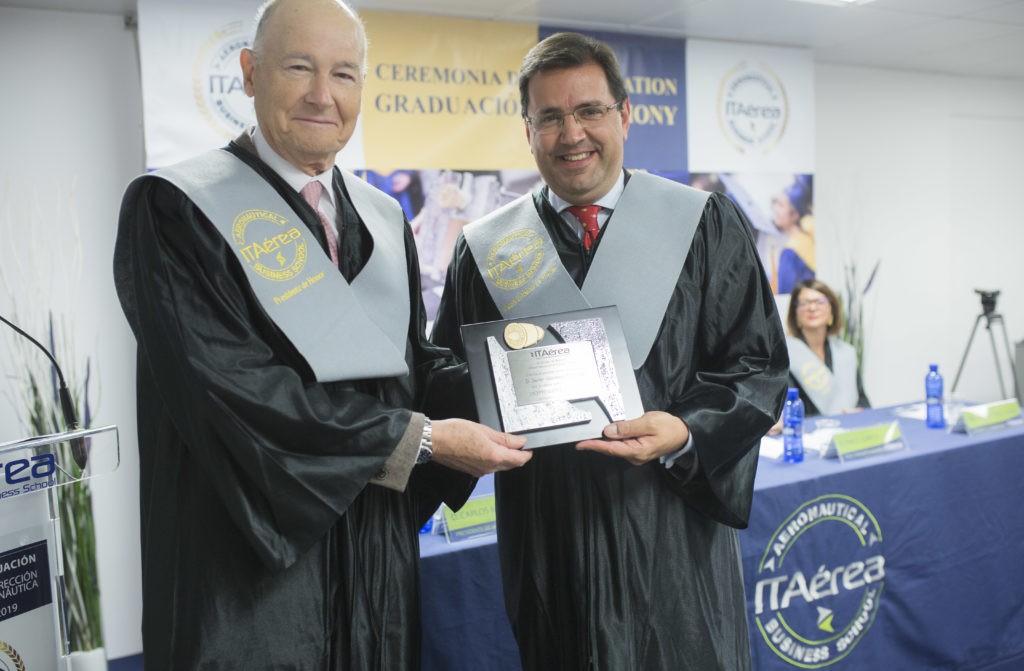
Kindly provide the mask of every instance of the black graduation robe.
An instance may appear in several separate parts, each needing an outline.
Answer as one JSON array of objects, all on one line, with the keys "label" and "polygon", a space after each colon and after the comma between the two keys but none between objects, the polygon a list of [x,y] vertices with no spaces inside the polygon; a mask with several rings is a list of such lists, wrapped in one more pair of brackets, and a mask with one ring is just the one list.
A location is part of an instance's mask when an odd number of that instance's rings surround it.
[{"label": "black graduation robe", "polygon": [[[749,225],[734,203],[715,193],[708,201],[652,351],[635,374],[646,410],[664,410],[682,418],[693,432],[698,465],[666,467],[657,461],[636,468],[624,460],[563,446],[540,448],[522,469],[497,474],[498,544],[507,610],[526,671],[549,669],[742,671],[751,668],[737,530],[747,525],[759,439],[777,418],[785,395],[788,357],[782,329],[768,281],[760,265]],[[464,238],[457,241],[432,338],[462,353],[458,325],[502,318],[484,285]],[[533,198],[562,261],[579,286],[587,274],[589,254],[540,193]],[[604,228],[616,225],[614,213]]]},{"label": "black graduation robe", "polygon": [[[426,342],[417,261],[411,230],[404,223],[411,313],[405,357],[412,374],[401,378],[323,384],[257,303],[243,270],[222,236],[182,192],[161,178],[135,182],[123,200],[115,257],[115,282],[125,313],[138,340],[138,403],[143,591],[143,640],[146,669],[317,669],[419,669],[418,529],[443,497],[457,507],[471,490],[473,480],[433,464],[416,467],[405,493],[370,484],[400,440],[429,386],[442,385],[456,399],[459,388],[469,392],[464,366],[453,368],[450,352]],[[374,243],[348,199],[337,168],[333,187],[342,212],[342,270],[350,280],[367,260]],[[253,154],[251,140],[244,136],[227,147],[272,184],[322,243],[327,244],[315,211]],[[339,351],[337,356],[358,356],[358,352]]]}]

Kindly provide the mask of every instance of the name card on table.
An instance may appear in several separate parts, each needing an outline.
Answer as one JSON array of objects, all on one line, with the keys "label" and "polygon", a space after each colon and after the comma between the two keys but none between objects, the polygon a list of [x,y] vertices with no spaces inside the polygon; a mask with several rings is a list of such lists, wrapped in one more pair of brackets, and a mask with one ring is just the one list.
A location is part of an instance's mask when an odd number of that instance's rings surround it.
[{"label": "name card on table", "polygon": [[446,540],[450,543],[496,532],[496,518],[495,497],[494,493],[483,496],[475,497],[468,500],[459,511],[453,511],[445,505],[443,509]]},{"label": "name card on table", "polygon": [[1016,398],[979,405],[964,407],[951,431],[966,433],[970,435],[1024,423],[1020,406]]},{"label": "name card on table", "polygon": [[883,454],[907,449],[907,444],[901,433],[898,421],[890,422],[841,432],[834,435],[823,456],[827,458],[836,458],[843,461]]}]

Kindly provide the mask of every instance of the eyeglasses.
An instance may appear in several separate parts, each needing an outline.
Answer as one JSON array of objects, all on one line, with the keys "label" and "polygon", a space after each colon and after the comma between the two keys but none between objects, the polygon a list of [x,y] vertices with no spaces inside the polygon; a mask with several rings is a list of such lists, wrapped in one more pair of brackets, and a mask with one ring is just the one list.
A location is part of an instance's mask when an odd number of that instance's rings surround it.
[{"label": "eyeglasses", "polygon": [[813,307],[822,309],[830,303],[827,298],[817,298],[815,299],[807,299],[798,301],[797,306],[798,309],[809,309]]},{"label": "eyeglasses", "polygon": [[609,105],[586,105],[578,107],[571,111],[566,113],[555,111],[545,112],[532,117],[528,116],[524,117],[537,134],[548,134],[562,131],[565,121],[565,117],[571,115],[581,127],[586,128],[594,127],[603,121],[611,111],[621,109],[622,100]]}]

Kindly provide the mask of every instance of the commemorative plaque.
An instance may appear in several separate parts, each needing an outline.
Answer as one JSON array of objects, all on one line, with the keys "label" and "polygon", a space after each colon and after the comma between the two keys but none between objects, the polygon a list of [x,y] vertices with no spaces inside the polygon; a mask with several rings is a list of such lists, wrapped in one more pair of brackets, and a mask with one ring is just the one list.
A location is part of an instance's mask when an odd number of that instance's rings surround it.
[{"label": "commemorative plaque", "polygon": [[608,423],[640,416],[643,409],[617,311],[614,307],[603,307],[532,317],[464,325],[462,331],[480,422],[498,430],[525,435],[528,449],[601,437],[603,429]]}]

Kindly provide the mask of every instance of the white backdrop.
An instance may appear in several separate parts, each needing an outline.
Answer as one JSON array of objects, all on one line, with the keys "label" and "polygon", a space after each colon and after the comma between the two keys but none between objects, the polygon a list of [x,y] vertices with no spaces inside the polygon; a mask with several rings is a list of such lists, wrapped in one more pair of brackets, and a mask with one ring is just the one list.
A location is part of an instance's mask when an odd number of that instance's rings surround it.
[{"label": "white backdrop", "polygon": [[[809,49],[784,48],[702,40],[686,40],[686,72],[688,165],[691,172],[757,173],[805,174],[814,173],[815,117],[812,55]],[[726,108],[729,104],[749,109],[747,114],[728,114]]]},{"label": "white backdrop", "polygon": [[[4,104],[0,106],[2,161],[0,165],[0,268],[11,284],[0,293],[0,314],[10,315],[14,296],[23,327],[42,339],[48,310],[67,316],[79,361],[91,358],[94,382],[92,397],[96,425],[116,424],[120,426],[122,463],[118,471],[93,481],[106,648],[112,658],[140,651],[140,560],[134,384],[134,342],[116,300],[110,266],[120,197],[130,178],[142,171],[141,98],[133,30],[125,30],[121,16],[0,8],[0,79],[4,86]],[[20,383],[12,377],[19,371],[11,363],[13,335],[0,338],[0,442],[27,436],[20,418]],[[63,361],[66,376],[77,367],[73,361]]]},{"label": "white backdrop", "polygon": [[[1024,337],[1024,228],[1021,224],[1020,183],[1024,169],[1024,82],[981,81],[889,71],[817,66],[816,77],[818,134],[815,209],[818,226],[818,277],[840,287],[844,264],[857,261],[862,279],[876,259],[882,259],[878,278],[867,297],[865,386],[874,405],[887,405],[923,397],[923,379],[929,363],[938,363],[949,391],[981,304],[973,289],[1002,289],[998,302],[1012,344]],[[966,400],[991,401],[1001,397],[988,332],[979,328],[957,392]],[[1006,363],[1004,377],[1011,395],[1012,385]],[[1000,331],[997,346],[1002,357],[1005,350]]]},{"label": "white backdrop", "polygon": [[[816,134],[815,191],[819,277],[839,286],[844,263],[854,259],[863,269],[881,257],[881,272],[868,297],[865,384],[876,406],[920,398],[928,362],[939,362],[949,386],[980,305],[973,288],[1002,288],[999,304],[1012,340],[1024,338],[1024,266],[1018,257],[1024,241],[1018,205],[1024,152],[1024,84],[818,65],[815,69]],[[140,86],[134,36],[117,16],[0,8],[0,81],[4,81],[5,103],[0,109],[4,161],[0,168],[0,234],[3,271],[30,252],[5,242],[26,227],[38,230],[35,237],[71,245],[71,220],[77,218],[81,253],[78,266],[38,253],[22,281],[13,287],[20,309],[74,311],[77,349],[92,357],[99,396],[96,423],[120,425],[123,462],[118,473],[96,481],[101,582],[108,655],[115,658],[140,652],[139,556],[134,384],[134,344],[116,302],[110,270],[117,211],[124,185],[143,169]],[[987,333],[981,333],[960,387],[964,396],[991,401],[999,396]],[[0,368],[0,441],[22,436],[13,400],[19,392],[11,368]],[[66,294],[36,299],[43,285],[61,288]],[[8,315],[12,298],[6,289],[0,295],[0,312]],[[0,346],[9,354],[10,340],[4,337]]]}]

